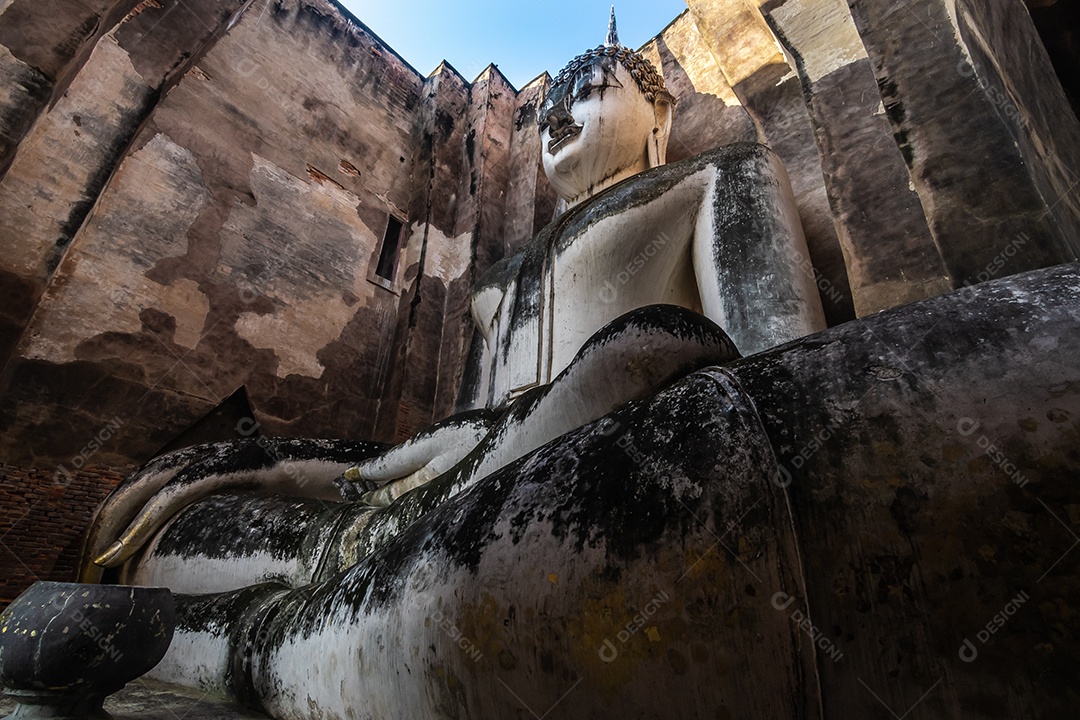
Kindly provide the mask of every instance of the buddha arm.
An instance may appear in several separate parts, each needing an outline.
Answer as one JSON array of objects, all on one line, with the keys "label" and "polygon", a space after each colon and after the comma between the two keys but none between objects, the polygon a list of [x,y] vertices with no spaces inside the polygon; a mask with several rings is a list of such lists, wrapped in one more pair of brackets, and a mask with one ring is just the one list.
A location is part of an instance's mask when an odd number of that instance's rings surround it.
[{"label": "buddha arm", "polygon": [[789,181],[781,161],[771,150],[760,145],[738,144],[713,154],[715,178],[707,187],[697,219],[692,254],[704,314],[723,327],[746,356],[826,328],[812,266]]}]

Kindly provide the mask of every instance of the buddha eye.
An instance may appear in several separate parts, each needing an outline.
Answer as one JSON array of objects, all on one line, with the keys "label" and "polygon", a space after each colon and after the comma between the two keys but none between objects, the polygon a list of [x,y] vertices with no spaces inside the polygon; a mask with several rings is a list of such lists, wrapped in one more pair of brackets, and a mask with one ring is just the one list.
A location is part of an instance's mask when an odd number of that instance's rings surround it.
[{"label": "buddha eye", "polygon": [[571,88],[571,95],[576,100],[584,99],[596,91],[604,88],[615,87],[621,87],[621,84],[615,76],[614,72],[609,70],[600,63],[586,67],[576,78]]},{"label": "buddha eye", "polygon": [[572,96],[576,99],[583,97],[589,93],[593,88],[590,75],[586,75],[578,78],[575,81],[571,91]]},{"label": "buddha eye", "polygon": [[584,99],[595,90],[603,86],[603,82],[602,78],[593,79],[594,72],[586,72],[576,79],[571,89],[571,95],[576,100]]}]

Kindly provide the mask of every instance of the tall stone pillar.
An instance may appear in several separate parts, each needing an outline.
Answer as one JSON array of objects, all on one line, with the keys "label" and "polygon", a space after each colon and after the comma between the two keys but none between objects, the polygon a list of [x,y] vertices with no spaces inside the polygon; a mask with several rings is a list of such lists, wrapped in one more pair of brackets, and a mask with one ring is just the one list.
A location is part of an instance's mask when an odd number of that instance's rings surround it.
[{"label": "tall stone pillar", "polygon": [[850,12],[874,70],[887,116],[953,283],[958,286],[1067,261],[1078,256],[1080,237],[1080,130],[1021,0],[996,0],[992,3],[942,0],[849,0]]},{"label": "tall stone pillar", "polygon": [[844,0],[773,0],[763,3],[761,12],[797,69],[818,148],[827,191],[846,259],[856,314],[862,316],[945,292],[953,288],[929,227],[918,195],[910,185],[908,170],[885,113],[870,62]]},{"label": "tall stone pillar", "polygon": [[544,72],[521,89],[517,94],[513,113],[508,162],[509,172],[507,180],[502,233],[505,254],[511,254],[533,238],[542,227],[552,220],[557,197],[547,180],[537,159],[541,153],[541,144],[536,121],[537,110],[551,82],[550,76]]},{"label": "tall stone pillar", "polygon": [[[467,171],[463,174],[458,192],[460,199],[454,234],[460,244],[457,267],[442,269],[446,292],[433,421],[453,413],[474,332],[471,310],[471,291],[474,280],[492,264],[506,255],[510,248],[505,230],[506,207],[514,187],[510,180],[520,169],[510,166],[515,111],[518,106],[518,92],[494,65],[490,65],[472,82],[464,149]],[[528,197],[535,194],[535,181],[530,191],[527,187],[519,190]]]},{"label": "tall stone pillar", "polygon": [[[51,100],[63,93],[102,37],[136,4],[137,0],[91,0],[76,3],[69,0],[10,0],[0,3],[0,111],[0,180],[6,175],[21,144]],[[25,258],[0,228],[0,242],[6,249],[0,264],[0,365],[4,364],[17,343],[44,288],[44,281],[53,269],[36,257]],[[8,219],[10,210],[0,207],[0,220]],[[20,230],[20,238],[25,244],[30,233]],[[25,212],[28,206],[25,200],[17,206]]]},{"label": "tall stone pillar", "polygon": [[0,4],[0,86],[7,90],[0,100],[0,178],[4,175],[19,144],[49,100],[62,94],[102,36],[110,30],[138,4],[139,0],[9,0]]}]

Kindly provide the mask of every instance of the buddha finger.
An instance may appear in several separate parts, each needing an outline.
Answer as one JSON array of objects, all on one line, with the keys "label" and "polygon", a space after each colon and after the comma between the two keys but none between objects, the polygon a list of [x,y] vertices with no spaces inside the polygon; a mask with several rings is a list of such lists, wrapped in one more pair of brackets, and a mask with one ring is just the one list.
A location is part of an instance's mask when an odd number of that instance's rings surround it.
[{"label": "buddha finger", "polygon": [[355,465],[360,480],[375,482],[380,485],[407,478],[429,480],[454,466],[486,436],[498,414],[487,411],[471,411],[454,416],[427,429],[376,457]]}]

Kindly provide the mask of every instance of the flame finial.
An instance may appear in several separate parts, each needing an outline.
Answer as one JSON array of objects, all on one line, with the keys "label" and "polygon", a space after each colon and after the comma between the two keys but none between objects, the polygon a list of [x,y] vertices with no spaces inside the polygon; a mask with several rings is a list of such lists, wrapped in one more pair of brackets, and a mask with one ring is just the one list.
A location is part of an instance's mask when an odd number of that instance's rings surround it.
[{"label": "flame finial", "polygon": [[621,45],[618,38],[614,5],[611,6],[609,24],[606,39],[604,44],[606,47],[617,46]]},{"label": "flame finial", "polygon": [[555,87],[571,81],[581,68],[591,63],[597,58],[605,57],[613,58],[630,72],[632,78],[650,103],[660,97],[672,104],[676,101],[665,86],[662,77],[650,61],[640,53],[624,46],[618,39],[614,9],[612,5],[607,37],[605,43],[581,54],[576,57],[562,69],[554,79],[551,86]]}]

